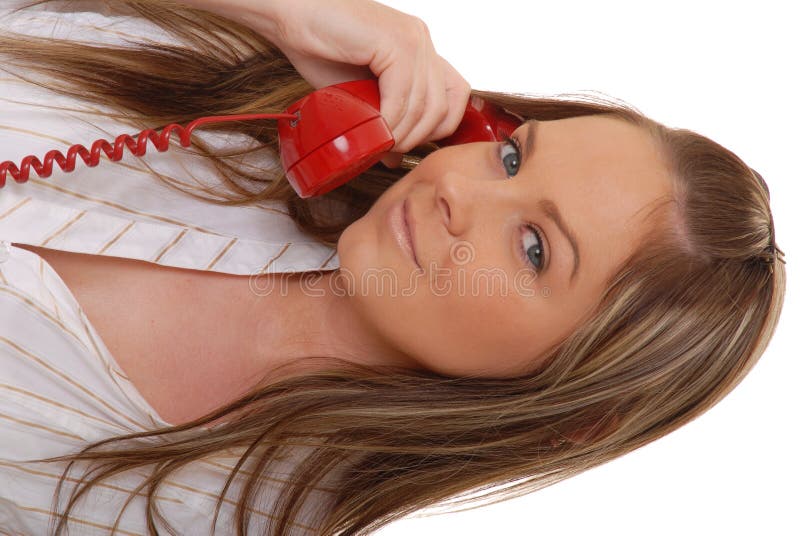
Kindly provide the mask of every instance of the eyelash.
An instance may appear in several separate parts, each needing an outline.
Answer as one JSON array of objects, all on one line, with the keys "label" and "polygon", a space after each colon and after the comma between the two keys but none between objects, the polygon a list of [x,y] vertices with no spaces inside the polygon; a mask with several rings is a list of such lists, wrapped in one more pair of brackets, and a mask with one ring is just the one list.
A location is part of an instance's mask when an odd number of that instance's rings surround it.
[{"label": "eyelash", "polygon": [[[545,261],[548,257],[540,232],[534,225],[525,222],[524,227],[534,234],[538,243],[542,250],[542,266],[537,268],[530,259],[524,246],[524,240],[520,241],[519,248],[524,262],[536,273],[540,272],[545,264]],[[520,141],[514,135],[510,136],[504,133],[503,138],[503,144],[512,146],[517,154],[519,163],[520,167],[522,154]],[[502,165],[502,149],[500,152]],[[501,150],[504,145],[501,145]],[[509,179],[513,177],[508,176]]]}]

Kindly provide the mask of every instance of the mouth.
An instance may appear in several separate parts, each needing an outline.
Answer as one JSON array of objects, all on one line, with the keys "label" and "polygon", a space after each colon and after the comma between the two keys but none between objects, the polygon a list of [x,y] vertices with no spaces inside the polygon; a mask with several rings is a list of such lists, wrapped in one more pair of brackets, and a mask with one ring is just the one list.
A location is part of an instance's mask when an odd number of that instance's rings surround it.
[{"label": "mouth", "polygon": [[414,221],[410,218],[408,198],[407,197],[403,204],[403,219],[404,229],[411,251],[415,264],[421,269],[420,265],[417,259],[414,236]]}]

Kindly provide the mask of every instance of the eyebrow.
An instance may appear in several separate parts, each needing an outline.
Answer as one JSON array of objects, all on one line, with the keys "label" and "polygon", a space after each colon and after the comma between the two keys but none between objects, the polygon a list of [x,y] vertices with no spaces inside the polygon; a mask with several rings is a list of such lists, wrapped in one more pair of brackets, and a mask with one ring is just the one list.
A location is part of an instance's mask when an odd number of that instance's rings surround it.
[{"label": "eyebrow", "polygon": [[[541,199],[538,204],[540,209],[552,220],[560,231],[567,239],[572,249],[573,255],[573,267],[568,284],[572,286],[574,279],[578,272],[580,261],[580,256],[578,244],[574,231],[571,229],[562,216],[556,204],[551,199]],[[538,132],[539,122],[535,119],[529,119],[523,124],[527,127],[524,155],[524,161],[527,162],[534,152],[535,143],[538,138]]]}]

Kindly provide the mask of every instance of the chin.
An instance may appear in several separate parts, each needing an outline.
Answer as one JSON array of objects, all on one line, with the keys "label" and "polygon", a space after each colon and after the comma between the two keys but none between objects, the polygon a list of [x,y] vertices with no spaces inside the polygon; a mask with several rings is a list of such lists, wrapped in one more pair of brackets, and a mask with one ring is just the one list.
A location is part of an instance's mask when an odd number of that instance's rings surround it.
[{"label": "chin", "polygon": [[349,225],[341,234],[337,244],[337,253],[339,260],[339,268],[340,274],[358,285],[361,274],[376,263],[375,255],[377,250],[376,245],[376,237],[369,230],[362,217]]}]

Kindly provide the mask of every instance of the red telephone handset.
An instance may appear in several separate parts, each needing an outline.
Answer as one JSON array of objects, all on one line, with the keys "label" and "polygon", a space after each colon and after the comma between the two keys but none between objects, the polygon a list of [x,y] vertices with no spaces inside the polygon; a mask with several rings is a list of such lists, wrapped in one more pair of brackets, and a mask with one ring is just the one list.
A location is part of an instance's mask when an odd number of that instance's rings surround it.
[{"label": "red telephone handset", "polygon": [[[117,137],[113,147],[105,140],[94,141],[90,152],[81,144],[71,146],[66,157],[58,150],[48,151],[43,164],[34,156],[26,156],[19,168],[11,161],[0,163],[0,187],[4,186],[7,171],[19,184],[27,181],[31,165],[42,179],[51,175],[53,160],[66,172],[73,171],[78,154],[90,168],[98,165],[101,149],[113,161],[121,160],[125,145],[137,156],[145,155],[148,138],[161,153],[169,148],[169,138],[172,130],[179,130],[181,144],[188,148],[192,130],[205,123],[257,119],[277,119],[281,162],[289,181],[299,196],[305,198],[324,194],[347,182],[379,161],[394,144],[391,132],[379,112],[380,100],[377,80],[369,79],[342,83],[319,89],[291,105],[284,114],[251,114],[206,117],[193,120],[186,128],[171,123],[159,134],[152,130],[141,131],[136,140],[126,134]],[[467,106],[461,123],[452,135],[435,143],[442,146],[479,141],[497,141],[512,133],[522,122],[519,118],[482,99],[472,98]]]},{"label": "red telephone handset", "polygon": [[[300,117],[295,121],[280,121],[278,127],[282,165],[293,188],[303,198],[324,194],[347,182],[379,161],[394,144],[392,134],[380,113],[380,99],[377,80],[369,79],[347,82],[319,89],[293,104],[287,109],[287,113],[296,114]],[[481,99],[473,98],[468,104],[459,127],[452,135],[435,143],[442,146],[479,141],[497,141],[512,133],[522,123],[518,118]]]}]

